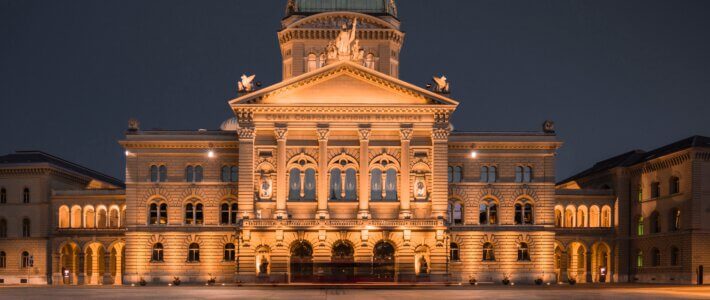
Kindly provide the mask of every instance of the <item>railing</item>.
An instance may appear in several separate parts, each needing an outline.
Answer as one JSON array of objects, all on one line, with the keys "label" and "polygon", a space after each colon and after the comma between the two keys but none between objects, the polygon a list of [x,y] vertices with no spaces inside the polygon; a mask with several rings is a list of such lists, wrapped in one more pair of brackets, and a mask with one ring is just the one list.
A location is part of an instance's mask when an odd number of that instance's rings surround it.
[{"label": "railing", "polygon": [[242,226],[247,227],[274,227],[278,226],[291,227],[313,227],[317,226],[346,227],[370,226],[383,227],[423,226],[433,227],[438,226],[443,226],[443,221],[438,220],[420,219],[385,220],[357,219],[318,220],[258,220],[250,219],[248,220],[243,220]]}]

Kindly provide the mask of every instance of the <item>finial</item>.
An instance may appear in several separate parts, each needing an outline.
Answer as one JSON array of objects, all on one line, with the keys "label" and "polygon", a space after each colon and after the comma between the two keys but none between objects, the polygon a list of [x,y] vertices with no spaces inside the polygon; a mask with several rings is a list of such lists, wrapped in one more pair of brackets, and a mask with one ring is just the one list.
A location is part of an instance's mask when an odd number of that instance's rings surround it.
[{"label": "finial", "polygon": [[129,132],[135,132],[139,131],[140,122],[136,119],[134,118],[132,118],[128,120],[128,128],[127,128]]},{"label": "finial", "polygon": [[555,129],[555,124],[554,122],[550,120],[546,120],[543,124],[543,132],[549,134],[553,134],[556,132]]},{"label": "finial", "polygon": [[256,75],[247,76],[246,74],[241,75],[241,79],[238,83],[238,92],[241,93],[248,93],[254,91],[254,86],[255,88],[254,82],[253,82],[256,76]]}]

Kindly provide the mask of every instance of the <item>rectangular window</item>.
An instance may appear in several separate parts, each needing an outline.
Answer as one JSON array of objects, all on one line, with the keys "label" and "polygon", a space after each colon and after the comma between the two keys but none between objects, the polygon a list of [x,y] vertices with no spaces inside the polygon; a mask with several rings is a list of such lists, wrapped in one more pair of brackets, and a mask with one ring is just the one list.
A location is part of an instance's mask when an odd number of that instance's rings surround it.
[{"label": "rectangular window", "polygon": [[654,198],[658,198],[660,195],[660,184],[657,182],[653,182],[651,188],[651,197]]}]

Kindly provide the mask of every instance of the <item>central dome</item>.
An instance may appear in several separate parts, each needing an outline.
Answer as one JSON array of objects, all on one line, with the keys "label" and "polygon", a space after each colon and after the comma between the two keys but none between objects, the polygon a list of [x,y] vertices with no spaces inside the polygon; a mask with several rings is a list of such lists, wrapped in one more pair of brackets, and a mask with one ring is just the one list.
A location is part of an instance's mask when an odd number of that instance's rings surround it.
[{"label": "central dome", "polygon": [[396,7],[394,0],[289,0],[287,11],[289,15],[294,14],[305,14],[338,11],[347,11],[364,13],[369,14],[388,14],[393,16],[397,16]]}]

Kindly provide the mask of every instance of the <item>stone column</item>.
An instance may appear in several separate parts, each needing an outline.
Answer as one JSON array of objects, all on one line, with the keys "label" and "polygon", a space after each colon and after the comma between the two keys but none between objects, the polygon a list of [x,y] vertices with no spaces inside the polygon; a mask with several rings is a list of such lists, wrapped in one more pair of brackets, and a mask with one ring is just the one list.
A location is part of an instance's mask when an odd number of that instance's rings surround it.
[{"label": "stone column", "polygon": [[359,131],[360,147],[359,164],[360,168],[359,173],[359,203],[358,218],[369,217],[369,200],[370,196],[369,189],[369,141],[371,130],[369,126],[360,126]]},{"label": "stone column", "polygon": [[561,252],[559,270],[560,268],[558,282],[567,282],[568,280],[568,272],[569,272],[568,268],[570,263],[568,259],[569,258],[566,250]]},{"label": "stone column", "polygon": [[239,153],[238,204],[240,217],[244,217],[253,218],[254,214],[254,198],[255,194],[254,179],[254,154],[255,128],[253,122],[253,112],[241,111],[237,113],[239,125],[238,133],[239,143]]},{"label": "stone column", "polygon": [[406,125],[400,130],[401,144],[401,163],[400,176],[401,180],[400,187],[400,211],[399,215],[401,219],[411,216],[411,206],[410,204],[412,192],[410,186],[410,143],[413,131],[411,125]]},{"label": "stone column", "polygon": [[102,278],[99,283],[101,284],[105,284],[111,280],[111,250],[106,250],[104,256],[104,273]]},{"label": "stone column", "polygon": [[317,212],[317,218],[329,218],[328,205],[328,185],[327,178],[328,170],[328,137],[330,132],[329,128],[320,126],[317,130],[318,135],[319,153],[318,163],[317,192],[318,207]]},{"label": "stone column", "polygon": [[432,202],[432,217],[437,218],[446,218],[448,195],[448,180],[447,176],[448,160],[448,139],[449,135],[448,122],[448,113],[445,118],[446,122],[438,120],[445,117],[437,115],[437,124],[432,131],[433,159],[433,164],[432,175],[433,179],[431,200]]},{"label": "stone column", "polygon": [[99,258],[101,254],[97,252],[99,251],[97,247],[92,247],[92,257],[91,255],[92,263],[92,272],[90,282],[90,284],[99,284],[99,278],[101,278],[99,272]]},{"label": "stone column", "polygon": [[287,171],[286,168],[287,159],[286,154],[286,146],[288,129],[285,127],[277,127],[275,130],[275,134],[277,142],[277,157],[276,200],[276,211],[275,216],[276,218],[280,217],[286,219],[288,215],[286,208],[286,204],[288,191],[288,184],[286,178]]},{"label": "stone column", "polygon": [[114,285],[121,285],[123,284],[122,275],[123,277],[122,270],[122,251],[121,247],[116,249],[116,253],[115,260],[116,258],[115,267],[116,269],[114,281]]},{"label": "stone column", "polygon": [[592,252],[587,250],[585,258],[586,262],[585,261],[586,269],[586,273],[585,271],[586,277],[586,282],[588,283],[592,283],[593,281],[592,258]]}]

